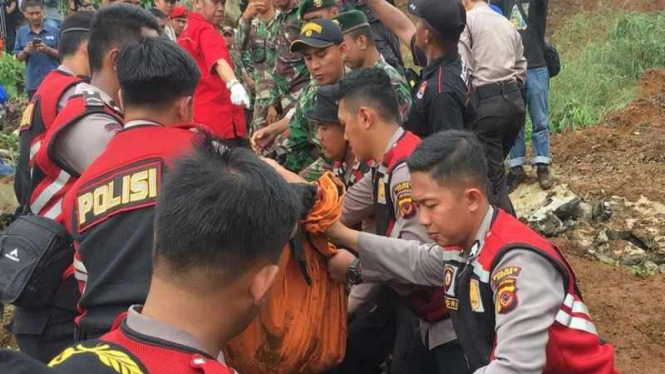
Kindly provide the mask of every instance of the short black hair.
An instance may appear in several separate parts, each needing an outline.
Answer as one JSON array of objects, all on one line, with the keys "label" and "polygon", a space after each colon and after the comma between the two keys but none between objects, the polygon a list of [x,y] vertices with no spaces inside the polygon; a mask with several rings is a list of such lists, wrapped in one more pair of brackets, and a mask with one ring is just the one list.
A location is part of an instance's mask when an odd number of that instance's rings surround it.
[{"label": "short black hair", "polygon": [[349,32],[349,36],[355,41],[361,36],[365,36],[367,40],[367,41],[370,45],[374,45],[375,44],[371,30],[371,27],[367,26],[365,26]]},{"label": "short black hair", "polygon": [[139,7],[132,5],[119,3],[107,6],[96,12],[92,21],[90,41],[88,47],[90,67],[93,72],[101,70],[105,54],[113,48],[121,48],[129,42],[142,39],[142,33],[144,28],[152,29],[159,33],[161,29],[156,18],[147,11]]},{"label": "short black hair", "polygon": [[340,100],[345,99],[345,104],[355,110],[364,105],[368,106],[377,111],[381,118],[385,121],[395,122],[399,123],[399,106],[396,93],[389,77],[383,69],[372,67],[374,68],[361,68],[353,71],[340,81]]},{"label": "short black hair", "polygon": [[144,106],[159,107],[169,106],[178,98],[193,95],[200,78],[200,72],[193,58],[177,44],[165,38],[149,38],[129,43],[121,50],[116,67],[124,105],[128,107],[140,107]]},{"label": "short black hair", "polygon": [[163,12],[160,10],[156,8],[153,8],[149,9],[149,11],[152,15],[159,19],[167,20],[167,15]]},{"label": "short black hair", "polygon": [[40,0],[26,0],[22,3],[21,10],[23,12],[25,12],[28,7],[38,7],[43,9],[44,7],[44,5],[42,1]]},{"label": "short black hair", "polygon": [[81,11],[82,12],[77,12],[66,18],[63,22],[60,29],[60,34],[58,50],[61,58],[74,55],[83,43],[89,40],[90,36],[90,30],[91,24],[94,14],[93,12]]},{"label": "short black hair", "polygon": [[407,164],[411,173],[420,172],[428,173],[438,183],[449,185],[454,184],[466,185],[470,184],[478,188],[487,196],[489,190],[488,169],[483,147],[476,135],[469,131],[445,130],[431,135],[422,141],[407,160]]},{"label": "short black hair", "polygon": [[176,160],[164,180],[156,208],[155,227],[155,248],[154,257],[156,274],[183,284],[191,275],[203,272],[221,275],[204,283],[219,288],[225,284],[219,280],[232,280],[254,266],[263,263],[276,264],[283,250],[294,231],[302,206],[295,188],[284,180],[274,169],[246,148],[228,148],[222,145],[221,140],[205,134],[199,138],[190,154]]}]

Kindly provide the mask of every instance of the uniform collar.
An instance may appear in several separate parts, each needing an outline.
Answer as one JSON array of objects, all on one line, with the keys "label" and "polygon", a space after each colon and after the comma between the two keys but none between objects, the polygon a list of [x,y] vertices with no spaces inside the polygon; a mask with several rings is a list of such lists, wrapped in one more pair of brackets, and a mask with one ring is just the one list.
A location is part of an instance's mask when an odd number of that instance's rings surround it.
[{"label": "uniform collar", "polygon": [[75,75],[73,71],[63,64],[62,64],[57,67],[57,70],[73,76]]},{"label": "uniform collar", "polygon": [[440,67],[454,62],[459,59],[459,53],[456,53],[452,55],[445,55],[431,61],[422,71],[423,78],[425,79],[430,76]]},{"label": "uniform collar", "polygon": [[471,249],[469,253],[469,257],[472,258],[478,256],[482,250],[484,245],[484,241],[491,228],[492,223],[494,218],[495,209],[490,205],[480,225],[475,238],[474,244]]},{"label": "uniform collar", "polygon": [[382,67],[386,65],[387,63],[384,57],[381,53],[379,53],[379,57],[375,63],[374,63],[373,67]]},{"label": "uniform collar", "polygon": [[143,335],[161,340],[178,344],[201,352],[205,352],[212,357],[216,357],[219,362],[224,363],[224,357],[222,352],[209,352],[204,349],[194,336],[184,331],[175,328],[165,323],[141,314],[142,305],[132,305],[128,311],[126,319],[127,327],[136,332]]},{"label": "uniform collar", "polygon": [[162,125],[156,122],[148,120],[131,120],[133,121],[126,122],[122,128],[126,129],[138,126],[154,126],[161,127]]},{"label": "uniform collar", "polygon": [[397,129],[390,138],[387,146],[385,150],[384,154],[386,154],[393,148],[404,133],[405,132],[403,128],[399,127]]}]

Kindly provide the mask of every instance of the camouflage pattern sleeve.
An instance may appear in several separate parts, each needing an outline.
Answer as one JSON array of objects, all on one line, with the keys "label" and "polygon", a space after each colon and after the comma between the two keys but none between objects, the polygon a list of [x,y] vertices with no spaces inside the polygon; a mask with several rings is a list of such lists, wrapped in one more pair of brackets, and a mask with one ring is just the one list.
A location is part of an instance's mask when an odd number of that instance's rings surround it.
[{"label": "camouflage pattern sleeve", "polygon": [[408,83],[403,74],[402,74],[393,67],[387,63],[383,57],[375,64],[375,66],[383,69],[387,73],[396,92],[399,105],[400,121],[403,125],[407,119],[412,102],[411,91]]},{"label": "camouflage pattern sleeve", "polygon": [[299,172],[318,159],[318,141],[315,126],[305,117],[305,113],[310,109],[314,103],[317,84],[316,83],[313,79],[303,90],[296,106],[295,112],[288,125],[288,134],[283,144],[286,155],[285,167],[290,170],[295,172]]}]

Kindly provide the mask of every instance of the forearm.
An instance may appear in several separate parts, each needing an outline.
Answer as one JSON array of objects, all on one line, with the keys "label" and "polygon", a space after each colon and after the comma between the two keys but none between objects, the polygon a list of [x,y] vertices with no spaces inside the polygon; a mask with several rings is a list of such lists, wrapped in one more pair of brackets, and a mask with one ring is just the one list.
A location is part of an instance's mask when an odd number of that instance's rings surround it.
[{"label": "forearm", "polygon": [[16,55],[18,61],[23,62],[25,62],[28,58],[29,54],[23,50]]},{"label": "forearm", "polygon": [[58,50],[53,48],[47,47],[46,47],[43,52],[44,53],[55,59],[60,60],[60,56]]},{"label": "forearm", "polygon": [[217,62],[215,69],[219,77],[226,83],[228,83],[239,79],[235,75],[234,70],[226,60],[220,58]]},{"label": "forearm", "polygon": [[382,23],[404,43],[408,46],[412,37],[415,33],[415,27],[413,24],[404,13],[384,0],[365,0],[365,3]]}]

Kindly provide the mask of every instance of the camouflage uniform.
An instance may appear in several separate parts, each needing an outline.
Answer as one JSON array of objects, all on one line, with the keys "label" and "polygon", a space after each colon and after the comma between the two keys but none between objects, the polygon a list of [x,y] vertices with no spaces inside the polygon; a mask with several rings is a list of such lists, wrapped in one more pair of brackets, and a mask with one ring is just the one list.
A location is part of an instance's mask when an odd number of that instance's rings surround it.
[{"label": "camouflage uniform", "polygon": [[375,63],[373,67],[383,69],[389,77],[397,95],[399,106],[400,120],[400,124],[404,124],[408,116],[412,101],[410,88],[405,77],[393,67],[387,63],[383,56],[380,56],[379,60]]},{"label": "camouflage uniform", "polygon": [[274,84],[272,76],[275,65],[276,53],[276,37],[278,30],[277,15],[271,19],[264,21],[257,17],[253,18],[250,23],[247,23],[241,18],[239,22],[236,40],[236,48],[241,51],[241,58],[245,66],[252,66],[253,70],[249,76],[254,80],[255,85],[254,89],[255,93],[254,112],[252,121],[249,128],[250,134],[266,125],[266,121],[267,109],[271,101],[271,94]]},{"label": "camouflage uniform", "polygon": [[301,23],[301,19],[298,12],[298,2],[294,0],[294,6],[290,10],[282,12],[278,11],[276,18],[277,35],[276,40],[276,55],[275,68],[271,74],[272,88],[271,96],[269,105],[280,106],[284,115],[291,109],[295,107],[303,89],[310,80],[310,75],[306,67],[302,54],[298,53],[291,53],[289,50],[291,42],[297,39],[300,35]]}]

